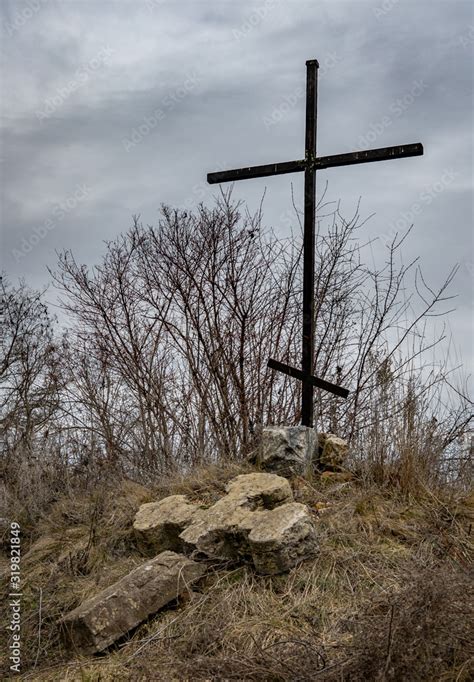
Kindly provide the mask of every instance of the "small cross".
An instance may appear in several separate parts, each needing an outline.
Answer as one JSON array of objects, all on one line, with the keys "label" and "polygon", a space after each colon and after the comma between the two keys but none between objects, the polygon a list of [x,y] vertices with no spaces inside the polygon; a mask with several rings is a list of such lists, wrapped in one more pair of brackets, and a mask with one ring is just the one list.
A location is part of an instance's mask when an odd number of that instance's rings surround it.
[{"label": "small cross", "polygon": [[314,338],[314,279],[316,200],[316,171],[327,168],[422,155],[423,147],[421,143],[402,145],[321,157],[317,157],[317,92],[319,64],[317,60],[310,60],[306,62],[307,69],[305,158],[300,160],[244,168],[207,174],[207,181],[211,184],[305,171],[303,253],[303,322],[302,345],[302,370],[297,369],[272,359],[267,362],[269,367],[302,381],[302,400],[301,421],[304,426],[313,427],[313,400],[314,386],[347,399],[349,391],[342,387],[313,376]]}]

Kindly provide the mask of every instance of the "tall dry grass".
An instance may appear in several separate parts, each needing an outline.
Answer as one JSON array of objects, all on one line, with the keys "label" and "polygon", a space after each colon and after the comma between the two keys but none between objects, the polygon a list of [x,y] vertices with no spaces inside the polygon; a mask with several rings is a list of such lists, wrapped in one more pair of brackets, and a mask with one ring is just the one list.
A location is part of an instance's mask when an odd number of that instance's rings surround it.
[{"label": "tall dry grass", "polygon": [[84,658],[64,648],[56,620],[87,597],[110,584],[144,560],[135,544],[131,524],[140,503],[180,492],[209,505],[223,494],[226,481],[240,471],[233,463],[227,468],[200,468],[187,477],[175,476],[148,489],[126,480],[60,498],[24,541],[26,552],[23,559],[24,601],[23,635],[25,644],[22,680],[202,680],[297,681],[324,680],[470,680],[474,671],[472,561],[472,523],[474,516],[474,500],[458,490],[425,490],[410,498],[395,489],[361,480],[339,483],[294,478],[291,482],[296,499],[310,506],[319,533],[320,551],[316,558],[305,562],[285,575],[271,577],[257,576],[249,566],[211,563],[205,581],[98,658]]}]

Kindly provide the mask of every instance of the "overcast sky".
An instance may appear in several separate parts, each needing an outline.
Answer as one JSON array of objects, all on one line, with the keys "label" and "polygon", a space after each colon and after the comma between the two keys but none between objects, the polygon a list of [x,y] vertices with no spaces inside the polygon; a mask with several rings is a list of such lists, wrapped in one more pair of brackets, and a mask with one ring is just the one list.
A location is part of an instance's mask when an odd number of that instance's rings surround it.
[{"label": "overcast sky", "polygon": [[[35,288],[49,283],[47,268],[56,264],[55,249],[71,248],[80,262],[98,263],[107,241],[129,227],[132,214],[140,214],[144,223],[156,224],[160,203],[185,206],[211,200],[217,188],[205,186],[206,172],[304,157],[305,60],[315,58],[320,61],[318,151],[322,155],[421,141],[426,151],[422,157],[333,169],[318,173],[318,188],[329,182],[328,198],[342,201],[342,214],[351,215],[360,196],[362,217],[376,213],[364,228],[368,238],[377,237],[373,258],[380,259],[390,234],[415,226],[404,248],[405,261],[420,256],[429,283],[435,287],[457,262],[461,267],[451,291],[458,294],[455,313],[450,316],[450,330],[467,366],[472,362],[473,224],[472,183],[472,107],[474,24],[470,0],[261,0],[115,0],[1,0],[2,155],[1,206],[3,267],[14,282],[20,276]],[[237,183],[234,194],[256,209],[265,188],[264,221],[282,235],[288,234],[292,182],[299,202],[303,177],[288,176]]]}]

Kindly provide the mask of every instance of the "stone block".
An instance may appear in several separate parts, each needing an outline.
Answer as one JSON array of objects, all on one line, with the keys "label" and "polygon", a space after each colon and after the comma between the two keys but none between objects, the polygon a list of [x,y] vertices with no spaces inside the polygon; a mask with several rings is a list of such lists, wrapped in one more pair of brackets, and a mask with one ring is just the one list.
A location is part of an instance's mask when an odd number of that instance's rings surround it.
[{"label": "stone block", "polygon": [[321,469],[331,470],[332,471],[341,469],[347,457],[349,447],[347,442],[343,439],[331,433],[318,433],[319,447],[319,465]]},{"label": "stone block", "polygon": [[139,547],[146,553],[157,554],[165,550],[182,551],[182,542],[179,537],[180,533],[192,522],[200,508],[195,504],[190,503],[184,495],[173,495],[156,502],[148,503],[141,505],[135,517],[133,526]]},{"label": "stone block", "polygon": [[318,440],[316,430],[303,426],[294,426],[290,427],[269,427],[262,430],[262,445],[257,457],[257,464],[264,470],[285,476],[296,475],[306,475],[312,470],[316,462],[318,450]]},{"label": "stone block", "polygon": [[228,500],[232,499],[237,505],[253,510],[264,508],[265,509],[271,509],[279,505],[293,500],[293,493],[289,482],[285,477],[267,473],[251,473],[237,476],[228,483],[226,487],[226,498],[222,498]]},{"label": "stone block", "polygon": [[316,530],[312,517],[306,505],[294,502],[285,504],[270,511],[258,513],[248,537],[248,542],[253,562],[257,571],[263,574],[278,574],[289,570],[303,560],[316,554],[318,550],[318,544]]},{"label": "stone block", "polygon": [[271,574],[284,572],[306,557],[314,554],[317,548],[316,531],[310,512],[306,506],[292,501],[293,497],[288,480],[276,475],[260,473],[237,476],[227,486],[227,495],[208,509],[202,511],[180,535],[187,551],[201,553],[210,558],[237,561],[248,560],[253,561],[257,572]]},{"label": "stone block", "polygon": [[206,571],[206,567],[180,554],[166,551],[134,569],[131,573],[93,597],[85,601],[61,620],[60,625],[67,640],[74,649],[86,654],[102,651],[125,635],[133,628],[187,590],[189,586],[201,578]]}]

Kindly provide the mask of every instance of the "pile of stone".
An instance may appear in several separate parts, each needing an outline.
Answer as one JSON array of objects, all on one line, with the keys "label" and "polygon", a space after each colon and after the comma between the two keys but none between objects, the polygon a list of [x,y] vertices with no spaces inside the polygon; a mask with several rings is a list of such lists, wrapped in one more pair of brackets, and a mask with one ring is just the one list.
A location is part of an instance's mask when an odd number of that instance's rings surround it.
[{"label": "pile of stone", "polygon": [[134,528],[143,551],[155,554],[164,550],[179,551],[197,558],[237,561],[251,561],[258,572],[264,574],[274,574],[284,572],[306,557],[314,554],[317,548],[316,531],[311,513],[305,505],[294,502],[291,488],[287,478],[267,473],[239,475],[228,483],[225,496],[206,510],[192,504],[182,495],[171,496],[158,502],[142,505],[135,518]]},{"label": "pile of stone", "polygon": [[184,495],[174,495],[155,502],[144,504],[138,509],[133,526],[138,544],[144,554],[152,557],[116,583],[83,603],[62,619],[61,626],[68,640],[76,650],[88,653],[102,651],[168,603],[178,598],[206,573],[206,560],[250,563],[259,574],[270,575],[286,572],[303,560],[316,554],[318,549],[317,531],[312,513],[306,505],[295,502],[289,481],[281,475],[306,474],[317,466],[330,471],[339,471],[347,451],[346,443],[331,434],[318,434],[305,427],[275,428],[264,429],[262,447],[257,456],[259,467],[267,471],[237,476],[226,485],[226,495],[207,509],[188,500]]},{"label": "pile of stone", "polygon": [[226,487],[226,495],[206,510],[190,502],[182,495],[174,495],[158,501],[142,505],[136,514],[134,528],[138,542],[144,552],[155,556],[110,587],[84,602],[62,619],[61,626],[68,640],[76,650],[86,653],[98,652],[108,647],[156,611],[177,598],[206,573],[206,564],[194,558],[252,562],[258,572],[265,574],[282,573],[317,551],[316,529],[310,512],[306,506],[293,501],[292,491],[287,479],[267,472],[236,476]]},{"label": "pile of stone", "polygon": [[346,441],[330,433],[317,433],[314,429],[303,426],[294,427],[268,427],[263,430],[261,446],[258,451],[254,453],[253,458],[260,469],[285,476],[298,475],[306,476],[317,470],[322,471],[341,472],[348,453],[348,445]]}]

